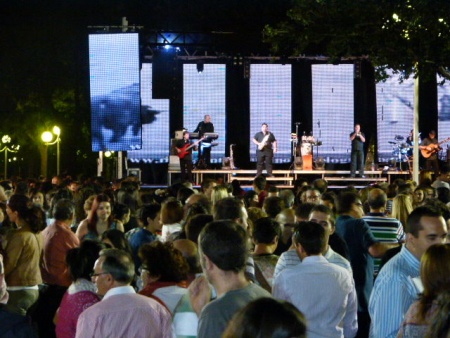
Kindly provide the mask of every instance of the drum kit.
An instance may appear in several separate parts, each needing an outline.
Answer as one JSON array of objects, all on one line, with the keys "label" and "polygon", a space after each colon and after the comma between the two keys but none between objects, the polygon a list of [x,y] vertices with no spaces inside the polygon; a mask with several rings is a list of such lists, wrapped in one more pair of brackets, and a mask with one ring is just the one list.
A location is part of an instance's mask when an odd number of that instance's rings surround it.
[{"label": "drum kit", "polygon": [[394,140],[396,141],[389,141],[387,142],[393,146],[393,155],[397,157],[399,162],[406,162],[408,159],[408,154],[411,148],[411,145],[405,142],[402,141],[404,141],[404,137],[400,135],[395,135]]}]

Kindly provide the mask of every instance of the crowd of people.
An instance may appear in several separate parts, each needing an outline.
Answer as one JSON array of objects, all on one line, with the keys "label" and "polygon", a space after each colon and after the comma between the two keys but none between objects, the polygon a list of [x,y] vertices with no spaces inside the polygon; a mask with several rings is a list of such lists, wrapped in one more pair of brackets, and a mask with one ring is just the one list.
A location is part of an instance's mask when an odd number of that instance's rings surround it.
[{"label": "crowd of people", "polygon": [[450,218],[450,191],[447,174],[443,174],[434,182],[425,177],[419,183],[398,179],[391,184],[371,185],[359,190],[351,186],[337,190],[330,190],[325,180],[296,180],[293,189],[281,189],[270,185],[262,174],[255,178],[251,189],[242,189],[237,180],[229,184],[206,178],[198,190],[188,182],[177,183],[165,189],[143,188],[134,176],[110,183],[100,177],[73,180],[69,177],[55,177],[51,180],[16,179],[0,182],[0,337],[353,337],[448,337],[450,330],[450,245],[448,241],[448,222]]}]

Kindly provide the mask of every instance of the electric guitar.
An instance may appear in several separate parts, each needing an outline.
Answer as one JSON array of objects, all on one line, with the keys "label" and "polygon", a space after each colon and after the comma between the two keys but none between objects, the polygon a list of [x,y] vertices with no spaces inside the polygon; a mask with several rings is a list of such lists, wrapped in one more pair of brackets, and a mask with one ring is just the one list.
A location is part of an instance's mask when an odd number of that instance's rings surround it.
[{"label": "electric guitar", "polygon": [[438,152],[443,149],[439,146],[442,144],[450,141],[450,137],[442,141],[437,144],[430,144],[423,149],[420,149],[422,156],[427,159],[428,158],[434,154]]},{"label": "electric guitar", "polygon": [[207,137],[202,137],[202,138],[191,144],[186,144],[181,148],[176,148],[179,150],[178,155],[179,158],[182,159],[187,155],[189,154],[188,150],[196,146]]},{"label": "electric guitar", "polygon": [[258,149],[261,150],[266,146],[269,138],[271,134],[270,133],[269,131],[268,133],[258,145]]}]

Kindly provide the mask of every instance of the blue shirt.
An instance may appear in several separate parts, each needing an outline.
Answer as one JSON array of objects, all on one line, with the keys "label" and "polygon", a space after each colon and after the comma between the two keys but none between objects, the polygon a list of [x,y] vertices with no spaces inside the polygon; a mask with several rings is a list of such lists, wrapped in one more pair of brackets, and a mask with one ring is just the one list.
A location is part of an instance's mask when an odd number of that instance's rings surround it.
[{"label": "blue shirt", "polygon": [[138,255],[139,248],[144,244],[146,243],[150,243],[157,239],[157,236],[148,230],[144,228],[140,228],[139,230],[132,235],[129,239],[129,243],[131,247],[136,270],[140,267],[142,263]]},{"label": "blue shirt", "polygon": [[390,260],[381,270],[377,278],[370,298],[369,307],[369,313],[372,321],[370,333],[370,337],[376,338],[387,337],[396,337],[401,325],[403,318],[410,306],[418,297],[418,292],[412,280],[420,275],[420,261],[403,245],[401,251]]},{"label": "blue shirt", "polygon": [[367,312],[369,298],[372,290],[373,284],[374,267],[373,260],[368,251],[369,247],[376,243],[377,241],[370,230],[369,225],[362,219],[358,219],[348,215],[338,216],[336,223],[336,231],[346,242],[349,249],[350,261],[353,273],[358,300],[358,312]]}]

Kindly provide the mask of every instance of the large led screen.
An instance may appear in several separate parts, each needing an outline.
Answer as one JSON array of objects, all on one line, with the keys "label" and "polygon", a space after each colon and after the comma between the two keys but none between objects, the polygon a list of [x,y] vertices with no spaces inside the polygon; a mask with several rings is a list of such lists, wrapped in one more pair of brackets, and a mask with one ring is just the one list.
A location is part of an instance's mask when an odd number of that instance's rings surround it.
[{"label": "large led screen", "polygon": [[378,144],[378,162],[388,162],[394,159],[397,161],[407,162],[407,149],[406,139],[413,128],[414,108],[414,80],[412,77],[400,83],[398,75],[388,72],[391,76],[384,82],[376,83],[376,90],[377,112]]},{"label": "large led screen", "polygon": [[[225,154],[225,149],[226,135],[225,130],[226,84],[226,68],[225,64],[203,64],[203,71],[199,72],[197,68],[197,64],[183,64],[183,127],[191,132],[195,130],[199,123],[204,120],[204,115],[210,115],[214,127],[214,131],[219,136],[211,150],[211,163],[222,163],[222,159]],[[195,151],[194,156],[194,161],[197,155]]]},{"label": "large led screen", "polygon": [[141,131],[141,108],[144,114],[146,109],[140,105],[139,67],[139,46],[137,33],[122,33],[120,34],[101,34],[89,35],[89,58],[90,80],[91,110],[92,151],[124,151],[136,149],[140,149],[142,144]]},{"label": "large led screen", "polygon": [[145,113],[142,117],[142,148],[139,150],[128,151],[128,160],[131,162],[137,162],[141,161],[145,163],[169,163],[170,136],[171,137],[169,127],[170,118],[169,109],[169,99],[152,99],[152,92],[153,88],[152,79],[152,63],[143,63],[141,71],[141,98],[142,106],[145,107]]},{"label": "large led screen", "polygon": [[[437,137],[440,142],[445,141],[450,135],[450,84],[447,80],[444,84],[438,86],[438,92],[437,90],[438,98],[438,124]],[[450,144],[446,142],[447,143],[442,144],[443,151],[439,152],[439,158],[442,160],[447,161],[447,154]],[[438,77],[436,81],[440,82],[444,79]],[[424,138],[428,135],[425,133]],[[429,131],[424,131],[426,133]]]},{"label": "large led screen", "polygon": [[[269,127],[269,131],[273,133],[276,138],[278,146],[278,152],[274,155],[273,163],[290,163],[293,159],[291,145],[292,104],[291,85],[292,69],[291,65],[271,64],[250,64],[250,137],[252,138],[257,132],[261,131],[261,124],[265,122]],[[256,147],[250,140],[250,160],[256,163]]]},{"label": "large led screen", "polygon": [[[331,65],[327,64],[321,64],[319,65],[312,65],[312,91],[313,113],[313,128],[312,133],[316,141],[321,141],[322,145],[318,147],[314,147],[314,157],[323,157],[326,163],[346,163],[350,162],[351,144],[349,137],[354,128],[354,69],[352,64]],[[312,131],[303,130],[308,135]],[[364,125],[361,130],[364,131]]]}]

